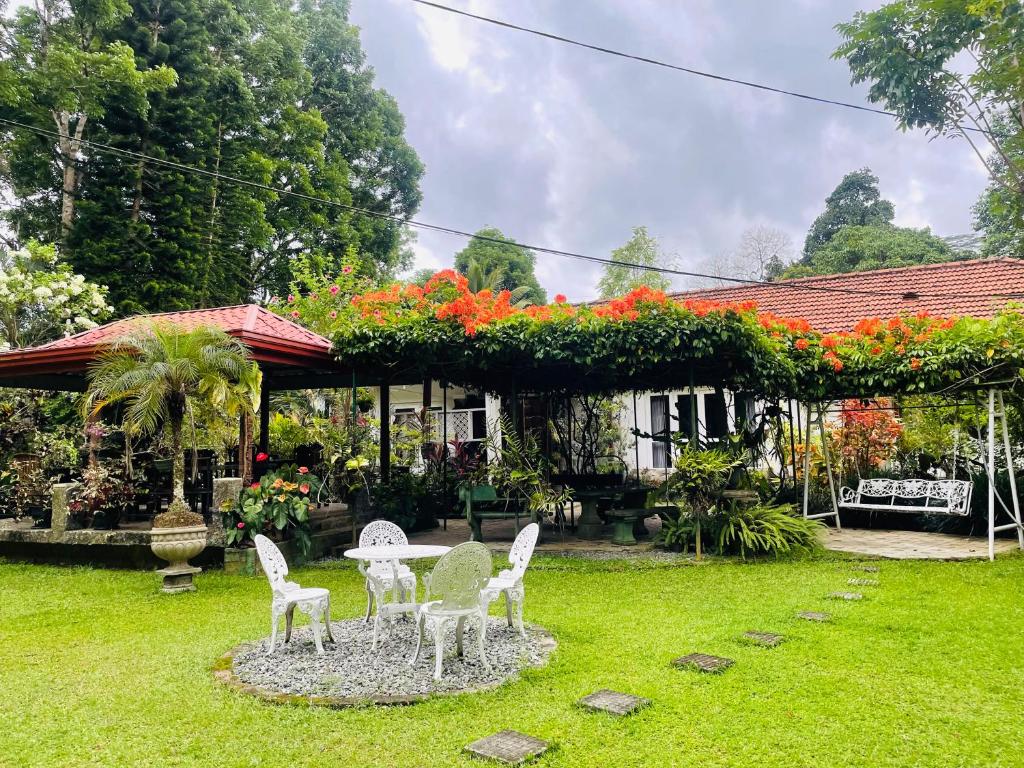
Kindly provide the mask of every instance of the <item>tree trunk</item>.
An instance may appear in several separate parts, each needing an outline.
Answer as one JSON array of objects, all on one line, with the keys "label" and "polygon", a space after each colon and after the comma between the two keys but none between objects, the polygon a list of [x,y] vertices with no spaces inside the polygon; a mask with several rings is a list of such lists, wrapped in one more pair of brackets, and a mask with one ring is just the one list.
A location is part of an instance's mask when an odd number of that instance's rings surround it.
[{"label": "tree trunk", "polygon": [[185,505],[184,485],[185,473],[182,440],[182,420],[172,418],[170,426],[171,431],[172,453],[172,501],[178,501]]},{"label": "tree trunk", "polygon": [[61,241],[66,244],[73,225],[75,209],[75,198],[79,181],[77,163],[83,135],[88,117],[82,113],[77,116],[73,135],[70,128],[72,115],[65,111],[51,113],[57,126],[59,136],[58,143],[63,171],[61,218]]}]

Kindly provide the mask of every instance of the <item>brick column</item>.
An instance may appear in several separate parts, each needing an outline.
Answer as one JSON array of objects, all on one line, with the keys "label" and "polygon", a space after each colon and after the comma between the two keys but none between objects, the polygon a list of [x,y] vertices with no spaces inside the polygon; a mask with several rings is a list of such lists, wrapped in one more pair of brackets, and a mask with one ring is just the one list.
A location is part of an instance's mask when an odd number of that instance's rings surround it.
[{"label": "brick column", "polygon": [[214,478],[213,485],[211,519],[208,525],[208,544],[215,546],[224,546],[226,542],[221,510],[226,501],[232,504],[237,502],[242,489],[242,478],[226,477],[224,478]]},{"label": "brick column", "polygon": [[52,534],[63,535],[68,526],[69,510],[69,496],[80,484],[76,482],[55,484],[52,486],[51,503],[52,514],[51,527]]}]

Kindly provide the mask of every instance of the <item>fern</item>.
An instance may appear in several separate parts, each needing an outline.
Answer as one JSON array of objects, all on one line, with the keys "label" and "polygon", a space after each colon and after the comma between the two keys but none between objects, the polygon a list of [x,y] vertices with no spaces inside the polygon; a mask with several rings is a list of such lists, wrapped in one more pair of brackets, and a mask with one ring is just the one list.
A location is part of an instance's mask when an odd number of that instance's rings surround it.
[{"label": "fern", "polygon": [[717,540],[719,552],[736,551],[745,559],[747,555],[770,554],[777,556],[794,551],[806,551],[815,548],[818,543],[818,533],[822,526],[818,521],[808,520],[795,514],[792,505],[769,506],[760,505],[751,507],[739,507],[722,515],[719,522]]}]

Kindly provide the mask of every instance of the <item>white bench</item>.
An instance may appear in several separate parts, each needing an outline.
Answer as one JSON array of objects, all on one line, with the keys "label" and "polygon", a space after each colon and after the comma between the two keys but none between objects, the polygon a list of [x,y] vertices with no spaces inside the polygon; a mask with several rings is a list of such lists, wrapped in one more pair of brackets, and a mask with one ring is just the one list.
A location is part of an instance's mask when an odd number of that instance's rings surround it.
[{"label": "white bench", "polygon": [[931,480],[917,479],[897,480],[877,478],[860,480],[856,491],[848,487],[840,488],[839,508],[963,516],[969,515],[973,482],[964,480]]}]

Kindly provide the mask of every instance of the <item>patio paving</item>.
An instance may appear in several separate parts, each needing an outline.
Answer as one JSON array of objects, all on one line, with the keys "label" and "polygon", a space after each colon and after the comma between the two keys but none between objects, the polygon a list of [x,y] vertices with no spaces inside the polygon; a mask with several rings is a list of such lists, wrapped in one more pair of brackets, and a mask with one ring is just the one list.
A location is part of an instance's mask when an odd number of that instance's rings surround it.
[{"label": "patio paving", "polygon": [[[895,559],[922,559],[957,560],[988,557],[987,539],[980,537],[970,537],[928,532],[873,529],[842,529],[826,528],[822,534],[822,542],[826,549],[868,556]],[[1017,548],[1017,541],[1010,539],[997,539],[995,545],[997,554],[1012,551]]]}]

